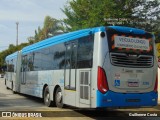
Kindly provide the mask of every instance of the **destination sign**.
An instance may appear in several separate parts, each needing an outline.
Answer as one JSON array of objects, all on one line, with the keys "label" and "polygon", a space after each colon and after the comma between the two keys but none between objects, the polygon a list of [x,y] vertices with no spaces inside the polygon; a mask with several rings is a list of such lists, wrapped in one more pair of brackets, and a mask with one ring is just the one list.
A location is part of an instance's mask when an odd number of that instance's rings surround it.
[{"label": "destination sign", "polygon": [[122,48],[138,49],[145,50],[149,50],[150,49],[149,46],[149,40],[145,39],[138,38],[134,38],[121,36],[115,36],[114,40],[115,42],[115,47]]}]

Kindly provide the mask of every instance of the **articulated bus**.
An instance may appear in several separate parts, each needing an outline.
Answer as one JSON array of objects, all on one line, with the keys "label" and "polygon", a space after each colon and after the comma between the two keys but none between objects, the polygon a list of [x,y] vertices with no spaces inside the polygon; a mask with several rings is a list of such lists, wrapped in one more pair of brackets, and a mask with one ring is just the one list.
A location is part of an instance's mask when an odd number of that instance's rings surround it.
[{"label": "articulated bus", "polygon": [[49,38],[40,42],[28,46],[17,52],[6,57],[7,68],[6,77],[6,86],[15,92],[43,98],[45,105],[50,106],[54,104],[58,107],[63,107],[64,104],[81,108],[90,108],[113,107],[125,107],[156,106],[158,97],[157,88],[158,83],[157,78],[157,63],[155,55],[156,53],[154,41],[154,35],[151,34],[143,30],[134,28],[118,26],[109,26],[105,27],[101,27],[91,28],[68,33]]}]

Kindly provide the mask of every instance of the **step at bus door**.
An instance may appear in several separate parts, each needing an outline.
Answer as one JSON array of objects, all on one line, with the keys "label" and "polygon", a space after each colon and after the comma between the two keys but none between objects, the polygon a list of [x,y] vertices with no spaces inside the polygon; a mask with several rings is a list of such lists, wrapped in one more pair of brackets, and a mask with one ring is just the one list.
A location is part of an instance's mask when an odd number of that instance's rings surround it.
[{"label": "step at bus door", "polygon": [[76,104],[76,69],[77,53],[77,42],[76,41],[72,42],[66,43],[65,47],[66,45],[65,60],[65,66],[64,73],[65,75],[64,74],[65,79],[64,84],[64,94],[63,101],[65,104],[75,106]]}]

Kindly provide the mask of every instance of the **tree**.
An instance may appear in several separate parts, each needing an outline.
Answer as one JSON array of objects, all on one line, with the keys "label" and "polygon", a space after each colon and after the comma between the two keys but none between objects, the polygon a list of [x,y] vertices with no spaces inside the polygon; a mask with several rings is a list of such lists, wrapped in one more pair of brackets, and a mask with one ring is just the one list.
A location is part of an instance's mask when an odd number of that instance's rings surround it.
[{"label": "tree", "polygon": [[46,39],[59,34],[66,32],[66,30],[64,24],[61,20],[58,20],[49,16],[46,16],[44,20],[44,23],[42,28],[38,27],[38,30],[35,30],[35,36],[33,37],[28,37],[28,40],[30,44],[32,44],[39,41]]},{"label": "tree", "polygon": [[45,38],[49,38],[50,36],[54,36],[59,29],[58,23],[59,21],[55,19],[50,17],[51,16],[46,16],[44,21],[44,25],[43,29],[45,36]]},{"label": "tree", "polygon": [[46,16],[44,22],[44,24],[42,28],[40,27],[38,27],[38,30],[35,30],[35,35],[30,37],[28,37],[28,42],[30,43],[21,43],[20,45],[16,46],[15,46],[12,44],[9,45],[8,49],[1,52],[0,53],[0,67],[4,66],[5,64],[5,58],[6,56],[15,52],[22,49],[22,48],[26,46],[34,43],[45,39],[56,35],[59,34],[66,32],[65,26],[66,27],[64,23],[60,20],[55,19],[49,16]]},{"label": "tree", "polygon": [[[21,43],[20,45],[16,46],[12,44],[9,45],[8,49],[1,52],[0,53],[0,68],[6,65],[5,62],[6,55],[7,57],[8,55],[20,50],[24,47],[28,45],[28,43]],[[1,69],[0,71],[1,73]]]},{"label": "tree", "polygon": [[[27,38],[30,45],[34,43],[35,41],[36,39],[37,41],[36,37],[31,37],[33,36]],[[36,35],[35,34],[35,36],[36,36]]]},{"label": "tree", "polygon": [[[71,31],[90,27],[113,25],[118,25],[132,26],[145,29],[151,31],[155,31],[154,27],[156,26],[157,20],[160,15],[160,11],[159,6],[160,8],[160,2],[157,0],[73,0],[68,2],[68,4],[64,6],[64,10],[63,8],[62,10],[67,17],[64,21],[64,22],[70,26],[69,30]],[[119,24],[119,22],[123,19],[118,19],[120,18],[126,19]],[[110,20],[114,20],[112,23],[114,22],[114,24],[111,24]]]}]

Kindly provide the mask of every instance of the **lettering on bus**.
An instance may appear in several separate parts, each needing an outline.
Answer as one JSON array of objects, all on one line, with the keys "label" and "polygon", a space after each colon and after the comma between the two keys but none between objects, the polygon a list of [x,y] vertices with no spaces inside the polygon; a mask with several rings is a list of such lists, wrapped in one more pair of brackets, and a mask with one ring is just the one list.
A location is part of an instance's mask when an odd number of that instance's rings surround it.
[{"label": "lettering on bus", "polygon": [[135,38],[126,37],[122,36],[115,36],[114,40],[115,38],[115,47],[125,48],[138,49],[145,50],[149,50],[150,49],[149,46],[149,40],[145,39]]}]

